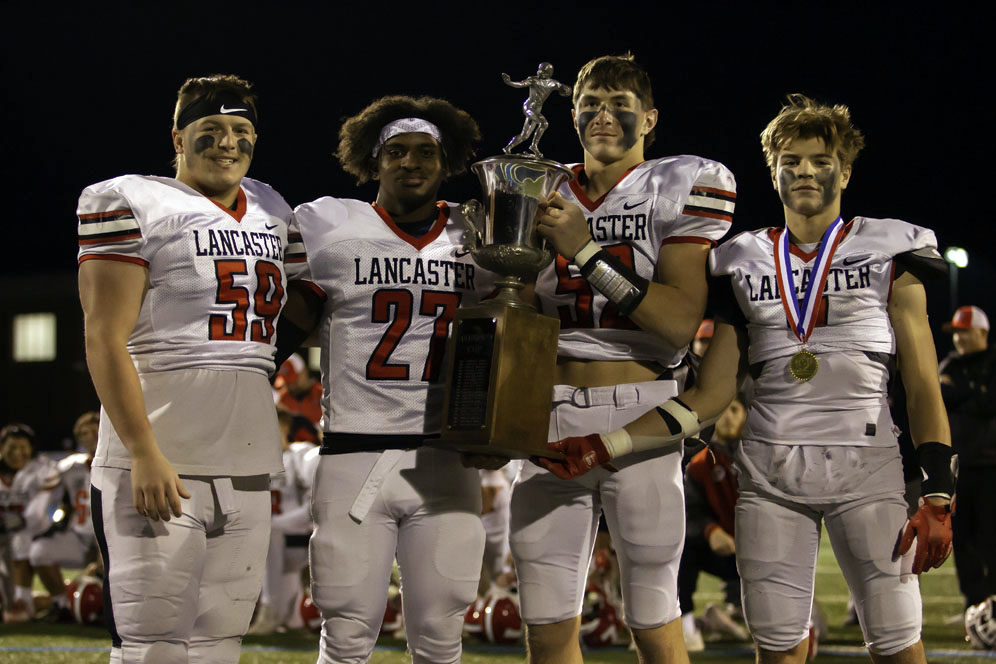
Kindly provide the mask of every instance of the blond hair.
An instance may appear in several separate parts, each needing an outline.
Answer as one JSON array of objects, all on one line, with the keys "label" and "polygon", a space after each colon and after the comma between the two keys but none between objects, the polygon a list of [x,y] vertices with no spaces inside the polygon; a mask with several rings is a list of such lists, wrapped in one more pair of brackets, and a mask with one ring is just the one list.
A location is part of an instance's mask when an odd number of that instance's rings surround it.
[{"label": "blond hair", "polygon": [[835,151],[843,167],[851,166],[864,146],[864,135],[852,124],[849,107],[841,104],[833,105],[821,104],[799,93],[787,95],[787,102],[775,118],[770,121],[760,135],[763,152],[768,166],[773,172],[778,153],[795,139],[821,138],[828,148]]}]

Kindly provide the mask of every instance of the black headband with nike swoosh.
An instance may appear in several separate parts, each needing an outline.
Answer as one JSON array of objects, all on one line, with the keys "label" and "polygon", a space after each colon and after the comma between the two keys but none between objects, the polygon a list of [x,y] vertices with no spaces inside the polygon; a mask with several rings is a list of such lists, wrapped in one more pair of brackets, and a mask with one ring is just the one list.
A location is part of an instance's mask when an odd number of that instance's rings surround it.
[{"label": "black headband with nike swoosh", "polygon": [[192,123],[204,117],[215,115],[230,115],[242,117],[250,121],[255,128],[257,123],[256,114],[252,104],[245,102],[240,95],[227,91],[219,91],[212,94],[207,94],[197,98],[182,109],[177,117],[176,126],[180,131]]}]

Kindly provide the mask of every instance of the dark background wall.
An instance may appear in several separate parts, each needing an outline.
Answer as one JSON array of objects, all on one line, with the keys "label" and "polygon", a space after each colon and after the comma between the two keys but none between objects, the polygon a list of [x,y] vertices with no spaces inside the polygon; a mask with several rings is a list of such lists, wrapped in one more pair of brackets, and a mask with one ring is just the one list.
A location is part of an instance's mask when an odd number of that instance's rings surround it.
[{"label": "dark background wall", "polygon": [[[848,104],[869,142],[844,198],[844,216],[896,217],[936,229],[940,244],[967,247],[971,264],[961,272],[959,302],[950,302],[946,283],[929,286],[930,314],[941,353],[951,346],[939,329],[956,304],[978,304],[996,317],[991,213],[984,202],[992,188],[992,109],[984,104],[991,86],[989,40],[979,16],[958,6],[879,3],[631,3],[565,4],[469,3],[458,13],[433,3],[177,3],[108,2],[96,4],[5,3],[0,10],[0,51],[3,67],[0,144],[5,184],[0,305],[0,422],[21,418],[38,428],[47,447],[57,445],[80,410],[97,405],[84,369],[75,277],[75,202],[84,185],[124,173],[170,174],[170,124],[176,89],[187,76],[232,71],[254,82],[260,95],[260,141],[250,176],[273,184],[294,205],[325,194],[371,198],[375,188],[357,189],[331,157],[341,120],[385,93],[441,95],[472,113],[485,134],[479,156],[494,154],[520,128],[522,92],[502,85],[500,72],[523,79],[543,60],[553,62],[558,79],[571,84],[578,68],[594,55],[632,51],[651,72],[662,123],[648,157],[691,152],[725,162],[737,176],[739,191],[734,231],[784,223],[761,155],[757,136],[790,91]],[[56,362],[16,365],[10,361],[10,319],[15,312],[56,311],[60,325]],[[552,98],[544,110],[552,125],[541,146],[548,156],[567,162],[581,159],[566,99]],[[472,177],[453,178],[442,193],[453,201],[480,195]]]}]

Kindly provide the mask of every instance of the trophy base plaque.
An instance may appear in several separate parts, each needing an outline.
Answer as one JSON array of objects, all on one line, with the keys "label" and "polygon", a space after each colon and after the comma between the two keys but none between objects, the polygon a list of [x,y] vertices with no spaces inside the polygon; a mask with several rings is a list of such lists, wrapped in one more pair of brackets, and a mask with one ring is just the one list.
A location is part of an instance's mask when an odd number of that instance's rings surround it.
[{"label": "trophy base plaque", "polygon": [[553,378],[556,361],[560,321],[538,313],[533,307],[500,299],[458,310],[453,321],[453,332],[447,351],[447,388],[440,441],[441,446],[463,452],[520,458],[532,456],[560,456],[548,451],[546,445],[552,401]]}]

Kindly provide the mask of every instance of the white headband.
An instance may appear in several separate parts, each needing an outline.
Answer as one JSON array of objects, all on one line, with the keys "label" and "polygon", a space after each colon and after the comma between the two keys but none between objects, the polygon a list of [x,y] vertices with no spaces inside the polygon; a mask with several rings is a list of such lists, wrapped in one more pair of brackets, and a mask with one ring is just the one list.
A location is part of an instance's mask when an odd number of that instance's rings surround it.
[{"label": "white headband", "polygon": [[442,136],[438,127],[429,121],[419,118],[403,118],[391,122],[384,126],[380,133],[377,145],[373,149],[372,156],[377,157],[381,148],[385,142],[397,135],[407,133],[424,133],[429,135],[442,145]]}]

